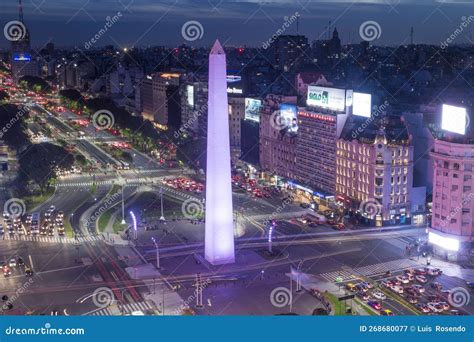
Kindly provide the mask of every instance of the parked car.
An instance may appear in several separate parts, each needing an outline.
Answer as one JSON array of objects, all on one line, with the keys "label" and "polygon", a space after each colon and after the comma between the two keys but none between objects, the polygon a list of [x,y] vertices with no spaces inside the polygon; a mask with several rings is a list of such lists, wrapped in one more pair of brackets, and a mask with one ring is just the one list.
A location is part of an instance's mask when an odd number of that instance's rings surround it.
[{"label": "parked car", "polygon": [[437,282],[433,282],[432,284],[431,282],[431,287],[438,291],[441,291],[443,287],[441,283]]}]

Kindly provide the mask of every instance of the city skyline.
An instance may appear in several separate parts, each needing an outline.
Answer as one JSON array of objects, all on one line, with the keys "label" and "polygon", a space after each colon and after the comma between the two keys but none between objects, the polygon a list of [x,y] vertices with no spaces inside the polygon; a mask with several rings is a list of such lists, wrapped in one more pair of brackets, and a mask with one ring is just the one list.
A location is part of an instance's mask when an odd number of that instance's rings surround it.
[{"label": "city skyline", "polygon": [[[468,2],[427,0],[423,1],[336,1],[338,2],[310,1],[299,4],[283,1],[261,3],[250,1],[221,1],[214,3],[210,1],[204,4],[191,1],[169,1],[156,4],[146,1],[114,1],[110,0],[93,3],[77,1],[66,4],[54,1],[36,2],[32,1],[24,2],[25,20],[32,34],[32,46],[39,47],[50,41],[59,46],[71,47],[83,45],[103,27],[107,17],[112,17],[121,11],[122,17],[110,29],[107,37],[97,43],[97,46],[114,45],[125,47],[154,45],[177,46],[179,42],[194,46],[211,46],[216,37],[230,45],[245,45],[259,47],[280,28],[287,18],[297,13],[300,17],[299,24],[299,33],[308,36],[310,41],[327,38],[327,28],[331,21],[331,27],[338,27],[343,44],[360,42],[359,28],[364,21],[377,21],[381,28],[381,35],[371,44],[394,46],[408,44],[410,40],[410,29],[414,28],[414,42],[438,45],[443,41],[470,15],[472,6]],[[202,38],[191,41],[184,40],[181,34],[181,29],[184,23],[191,20],[199,22],[203,28]],[[0,22],[5,24],[9,21],[17,19],[17,4],[13,2],[1,4]],[[463,33],[458,36],[455,44],[468,44],[472,42],[473,27],[466,27]],[[286,30],[285,34],[296,34],[296,26],[293,22]],[[0,43],[0,48],[8,48],[7,41],[2,39]],[[219,32],[213,35],[209,32]]]}]

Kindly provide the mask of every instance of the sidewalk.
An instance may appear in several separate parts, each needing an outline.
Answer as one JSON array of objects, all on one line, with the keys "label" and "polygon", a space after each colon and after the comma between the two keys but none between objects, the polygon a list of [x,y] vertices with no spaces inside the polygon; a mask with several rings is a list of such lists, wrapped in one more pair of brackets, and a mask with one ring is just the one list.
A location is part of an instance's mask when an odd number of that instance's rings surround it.
[{"label": "sidewalk", "polygon": [[[153,264],[145,262],[145,259],[140,255],[136,249],[126,246],[115,247],[118,254],[123,257],[128,266],[126,271],[132,279],[146,279],[145,285],[148,289],[148,293],[142,293],[145,299],[153,302],[161,314],[172,315],[181,315],[184,308],[183,304],[184,300],[171,288],[171,284],[166,280]],[[153,278],[153,282],[149,280]]]}]

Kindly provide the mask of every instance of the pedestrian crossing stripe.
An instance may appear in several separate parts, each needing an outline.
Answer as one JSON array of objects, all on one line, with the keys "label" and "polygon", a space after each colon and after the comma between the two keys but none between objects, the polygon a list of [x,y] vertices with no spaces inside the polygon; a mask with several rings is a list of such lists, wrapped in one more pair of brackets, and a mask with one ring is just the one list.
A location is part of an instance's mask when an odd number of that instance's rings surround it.
[{"label": "pedestrian crossing stripe", "polygon": [[[119,308],[125,315],[130,314],[133,312],[140,311],[154,310],[154,304],[150,301],[146,301],[133,303],[129,303],[122,306],[120,303],[118,306]],[[113,313],[108,306],[106,308],[95,311],[90,314],[90,315],[95,316],[111,316],[114,314]]]},{"label": "pedestrian crossing stripe", "polygon": [[336,282],[336,279],[341,278],[343,282],[354,280],[361,276],[368,277],[385,274],[388,271],[392,272],[399,271],[411,268],[419,267],[419,264],[415,261],[408,259],[397,259],[395,260],[369,265],[339,271],[327,272],[319,275],[330,282]]},{"label": "pedestrian crossing stripe", "polygon": [[105,238],[101,235],[97,235],[83,236],[75,238],[70,238],[62,236],[42,236],[20,235],[16,234],[12,235],[8,234],[4,234],[0,239],[6,240],[17,241],[41,242],[44,243],[57,243],[74,244],[86,242],[90,242],[92,243],[96,241],[101,241]]}]

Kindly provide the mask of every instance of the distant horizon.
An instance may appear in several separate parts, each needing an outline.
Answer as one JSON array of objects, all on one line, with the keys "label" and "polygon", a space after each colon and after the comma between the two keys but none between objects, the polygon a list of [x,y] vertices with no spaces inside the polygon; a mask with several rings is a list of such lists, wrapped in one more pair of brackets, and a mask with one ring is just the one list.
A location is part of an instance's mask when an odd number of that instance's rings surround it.
[{"label": "distant horizon", "polygon": [[[370,44],[378,46],[401,46],[411,42],[410,29],[414,27],[414,44],[439,45],[456,30],[470,13],[474,14],[474,6],[470,4],[431,0],[363,0],[347,1],[343,0],[329,1],[313,0],[300,5],[294,2],[280,0],[267,2],[215,0],[204,3],[192,0],[161,1],[157,3],[151,0],[103,0],[92,3],[88,1],[71,0],[66,3],[58,0],[44,2],[24,1],[24,17],[31,34],[32,46],[40,47],[51,41],[58,47],[80,47],[98,32],[110,18],[120,12],[122,17],[111,26],[106,35],[97,42],[97,46],[116,45],[122,47],[138,46],[142,47],[153,46],[175,47],[183,43],[198,47],[211,46],[214,39],[219,38],[224,45],[259,47],[282,27],[286,20],[298,12],[300,20],[298,33],[307,37],[310,43],[315,40],[327,38],[329,22],[331,22],[330,31],[337,27],[343,45],[356,44],[361,41],[360,26],[366,22],[376,22],[380,27],[380,35]],[[3,28],[9,21],[18,20],[17,0],[11,0],[8,4],[0,3],[0,22]],[[203,29],[202,37],[190,42],[183,39],[181,32],[183,25],[191,21],[199,22]],[[474,23],[470,22],[456,38],[454,45],[473,44]],[[297,34],[296,22],[284,28],[283,34]],[[0,48],[9,48],[9,42],[1,35]]]}]

